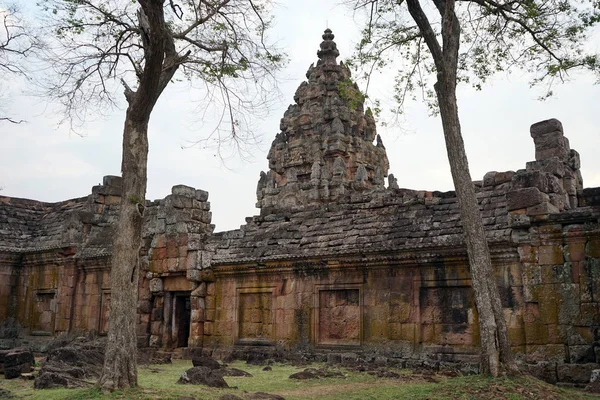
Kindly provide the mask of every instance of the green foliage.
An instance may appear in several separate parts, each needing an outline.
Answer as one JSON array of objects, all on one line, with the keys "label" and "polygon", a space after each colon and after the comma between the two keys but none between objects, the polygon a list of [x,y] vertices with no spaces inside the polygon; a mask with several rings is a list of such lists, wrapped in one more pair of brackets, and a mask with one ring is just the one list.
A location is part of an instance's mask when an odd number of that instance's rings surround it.
[{"label": "green foliage", "polygon": [[[600,3],[583,0],[457,0],[456,12],[460,25],[460,48],[458,58],[458,82],[469,84],[479,91],[489,78],[499,72],[509,72],[515,69],[524,70],[532,76],[531,84],[548,83],[544,97],[552,94],[552,84],[557,80],[562,81],[568,79],[568,72],[575,68],[582,68],[600,74],[599,57],[586,51],[586,44],[592,28],[600,22]],[[373,3],[374,7],[364,7],[369,18],[350,64],[363,73],[362,78],[368,79],[373,71],[392,66],[398,72],[395,84],[395,99],[400,113],[406,99],[425,101],[432,112],[436,113],[437,105],[433,84],[436,80],[436,69],[434,61],[419,29],[406,8],[406,1],[380,0]],[[423,9],[428,13],[429,20],[439,44],[443,47],[440,29],[441,16],[434,7],[421,1]]]},{"label": "green foliage", "polygon": [[366,96],[360,91],[355,83],[349,78],[348,78],[338,83],[338,88],[341,98],[346,100],[353,111],[363,106]]}]

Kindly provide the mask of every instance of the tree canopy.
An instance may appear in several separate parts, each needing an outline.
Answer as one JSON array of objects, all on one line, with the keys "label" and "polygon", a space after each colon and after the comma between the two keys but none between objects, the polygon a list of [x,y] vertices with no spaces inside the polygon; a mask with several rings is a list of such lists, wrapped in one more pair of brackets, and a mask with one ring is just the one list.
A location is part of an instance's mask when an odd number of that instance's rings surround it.
[{"label": "tree canopy", "polygon": [[[459,82],[467,83],[478,89],[494,74],[520,69],[529,73],[531,85],[546,84],[542,99],[551,96],[554,82],[568,79],[569,70],[581,68],[600,73],[600,57],[594,53],[587,40],[595,32],[594,27],[600,20],[600,3],[581,0],[526,0],[507,0],[503,1],[485,0],[456,0],[454,10],[460,25],[460,38],[457,65],[457,78]],[[408,11],[407,2],[392,0],[371,0],[352,3],[356,9],[366,9],[367,19],[352,63],[361,69],[367,81],[373,71],[393,65],[397,73],[395,83],[395,97],[400,113],[406,99],[420,97],[426,101],[435,113],[437,102],[433,88],[433,83],[439,68],[427,46],[426,37]],[[419,2],[431,28],[430,37],[443,44],[440,9],[444,7],[445,1],[435,0],[431,2]],[[441,53],[443,46],[438,46]]]},{"label": "tree canopy", "polygon": [[[18,7],[13,4],[5,5],[0,2],[0,18],[2,22],[2,27],[0,30],[0,82],[6,82],[16,76],[26,78],[28,77],[28,70],[25,63],[25,59],[34,53],[40,46],[39,38],[35,34],[33,30],[24,20]],[[7,121],[13,123],[19,123],[23,121],[4,115],[0,115],[0,121]]]},{"label": "tree canopy", "polygon": [[[161,94],[170,81],[187,79],[191,84],[202,84],[207,104],[221,106],[220,125],[219,133],[227,132],[224,138],[238,140],[248,129],[247,115],[264,106],[273,92],[267,89],[276,84],[274,74],[285,61],[285,55],[271,45],[266,35],[271,23],[269,2],[264,0],[169,0],[164,2],[164,17],[167,30],[165,60],[160,83]],[[141,78],[148,56],[145,44],[147,38],[138,0],[53,0],[38,3],[46,12],[46,26],[56,39],[45,55],[53,71],[43,83],[48,94],[63,106],[65,119],[77,123],[85,121],[91,114],[104,113],[120,101],[122,88],[125,87],[125,98],[130,99]],[[177,70],[181,70],[181,77],[174,76]]]}]

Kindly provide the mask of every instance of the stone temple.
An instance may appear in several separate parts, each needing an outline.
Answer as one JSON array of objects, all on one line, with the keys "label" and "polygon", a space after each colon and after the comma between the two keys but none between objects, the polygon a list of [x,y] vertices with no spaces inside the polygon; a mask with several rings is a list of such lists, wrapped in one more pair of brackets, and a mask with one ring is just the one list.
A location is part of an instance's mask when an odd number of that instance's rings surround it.
[{"label": "stone temple", "polygon": [[[336,59],[339,53],[330,30],[325,30],[316,65],[311,65],[282,120],[268,155],[268,172],[261,172],[256,193],[260,215],[247,218],[239,230],[214,233],[207,192],[179,184],[166,198],[146,203],[137,322],[138,347],[171,352],[200,347],[221,356],[257,348],[304,355],[350,354],[388,359],[420,359],[435,362],[476,361],[480,333],[455,192],[402,190],[389,170],[386,152],[369,109],[365,112],[360,94],[351,80],[350,70]],[[535,159],[516,172],[490,172],[475,184],[513,348],[521,360],[530,363],[541,361],[563,366],[600,362],[600,188],[583,189],[578,152],[570,148],[560,121],[553,119],[533,124],[530,131],[535,145]],[[120,200],[120,177],[109,176],[86,197],[53,203],[0,196],[0,320],[16,319],[27,335],[38,336],[85,332],[106,334],[110,320],[110,261],[113,231]]]}]

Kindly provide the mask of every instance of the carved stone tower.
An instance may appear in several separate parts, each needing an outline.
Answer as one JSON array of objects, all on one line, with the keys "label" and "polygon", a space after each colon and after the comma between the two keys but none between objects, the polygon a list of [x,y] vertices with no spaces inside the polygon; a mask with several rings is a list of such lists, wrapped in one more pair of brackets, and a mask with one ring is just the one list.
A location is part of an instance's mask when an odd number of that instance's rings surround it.
[{"label": "carved stone tower", "polygon": [[324,204],[351,198],[352,193],[384,189],[384,179],[387,175],[389,165],[385,149],[379,136],[370,110],[364,111],[364,99],[356,84],[352,82],[349,68],[335,60],[339,55],[332,31],[326,28],[317,55],[319,59],[316,66],[310,65],[306,75],[308,80],[301,83],[294,96],[295,104],[291,104],[281,120],[280,130],[272,144],[268,157],[269,171],[261,174],[257,189],[258,207],[262,209],[261,215],[276,210],[296,209],[306,205],[318,203]]}]

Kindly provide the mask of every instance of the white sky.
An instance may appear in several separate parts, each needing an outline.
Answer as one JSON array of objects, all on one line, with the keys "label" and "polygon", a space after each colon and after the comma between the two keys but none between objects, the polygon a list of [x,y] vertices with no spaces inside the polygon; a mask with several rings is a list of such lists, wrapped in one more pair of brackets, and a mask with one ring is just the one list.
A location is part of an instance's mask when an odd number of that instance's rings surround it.
[{"label": "white sky", "polygon": [[[168,87],[153,112],[149,127],[150,145],[147,199],[165,198],[173,185],[184,184],[209,191],[213,219],[218,231],[233,229],[244,223],[245,216],[257,215],[255,191],[260,171],[268,168],[266,157],[271,141],[278,132],[279,122],[311,63],[315,62],[321,35],[327,25],[333,30],[342,59],[349,56],[358,37],[358,27],[347,9],[322,0],[283,1],[275,9],[275,26],[270,35],[288,54],[291,62],[282,74],[282,100],[266,119],[256,122],[255,129],[262,137],[262,143],[255,151],[252,161],[230,160],[224,164],[212,151],[195,148],[181,149],[187,140],[201,138],[209,128],[200,129],[191,99],[195,96],[183,85]],[[537,101],[540,89],[529,89],[527,75],[498,75],[479,93],[465,87],[459,91],[459,111],[473,179],[480,180],[487,171],[517,170],[525,167],[525,163],[534,159],[534,148],[528,127],[539,120],[554,118],[561,120],[572,147],[580,152],[584,187],[600,186],[600,113],[598,107],[600,88],[589,75],[573,75],[571,81],[556,88],[554,98],[544,102]],[[49,201],[60,201],[89,194],[92,186],[101,183],[103,175],[120,175],[121,139],[124,108],[117,110],[105,120],[90,121],[84,128],[85,137],[74,135],[65,127],[57,128],[52,106],[46,106],[43,100],[22,95],[27,85],[15,81],[9,85],[5,82],[0,90],[4,95],[2,109],[15,118],[29,121],[20,125],[0,123],[0,186],[2,195]],[[429,116],[424,105],[412,102],[398,127],[378,128],[388,152],[391,169],[401,187],[431,190],[453,190],[439,118]],[[389,80],[393,78],[394,70],[378,75],[368,95],[381,99],[384,106],[392,101]]]}]

